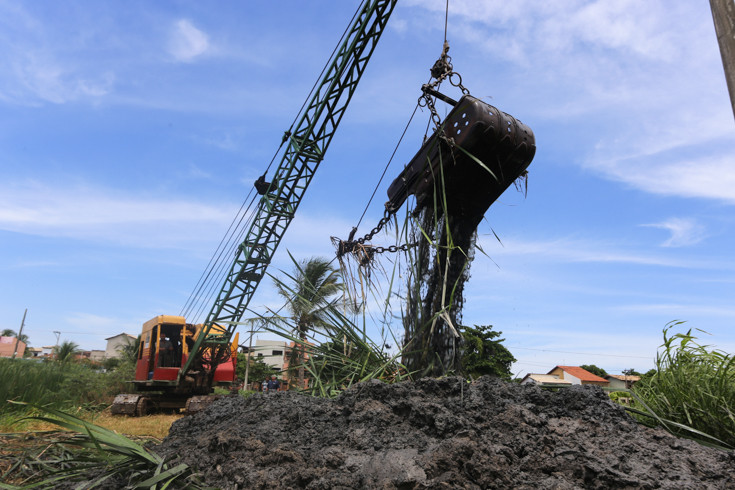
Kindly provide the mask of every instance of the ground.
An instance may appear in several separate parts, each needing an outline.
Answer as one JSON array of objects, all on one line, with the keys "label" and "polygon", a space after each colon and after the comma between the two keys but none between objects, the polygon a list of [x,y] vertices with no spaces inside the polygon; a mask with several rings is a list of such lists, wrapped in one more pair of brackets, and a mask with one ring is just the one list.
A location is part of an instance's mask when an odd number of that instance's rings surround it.
[{"label": "ground", "polygon": [[735,488],[735,453],[708,448],[638,424],[596,387],[575,387],[552,393],[533,386],[506,383],[486,376],[471,383],[457,376],[388,385],[377,381],[358,384],[333,400],[308,397],[289,392],[222,399],[204,412],[174,422],[169,435],[155,451],[195,467],[206,484],[222,489],[333,488],[500,488],[533,489],[618,488],[652,489],[657,488]]}]

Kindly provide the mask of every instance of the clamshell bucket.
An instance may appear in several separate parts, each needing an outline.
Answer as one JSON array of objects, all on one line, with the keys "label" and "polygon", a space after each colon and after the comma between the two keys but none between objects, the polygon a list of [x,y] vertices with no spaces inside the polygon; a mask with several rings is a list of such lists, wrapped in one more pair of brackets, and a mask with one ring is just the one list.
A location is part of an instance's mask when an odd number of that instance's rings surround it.
[{"label": "clamshell bucket", "polygon": [[530,128],[512,116],[470,95],[464,95],[446,117],[443,126],[445,138],[440,137],[442,130],[437,130],[426,142],[388,189],[387,211],[397,211],[411,194],[417,197],[417,210],[434,202],[437,197],[446,196],[446,202],[450,212],[456,216],[479,216],[478,223],[488,208],[530,165],[536,150],[534,134]]}]

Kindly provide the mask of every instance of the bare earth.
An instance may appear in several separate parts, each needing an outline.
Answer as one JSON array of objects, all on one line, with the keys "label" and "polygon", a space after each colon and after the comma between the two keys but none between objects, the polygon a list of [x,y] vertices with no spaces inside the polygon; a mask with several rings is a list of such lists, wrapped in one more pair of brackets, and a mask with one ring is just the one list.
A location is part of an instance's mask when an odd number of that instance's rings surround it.
[{"label": "bare earth", "polygon": [[735,454],[709,448],[636,424],[622,408],[611,403],[603,391],[592,387],[574,387],[554,393],[484,377],[470,384],[460,378],[452,377],[389,385],[374,381],[357,385],[333,400],[312,398],[289,392],[222,399],[205,412],[175,421],[169,435],[155,451],[197,468],[205,484],[224,489],[455,488],[574,489],[735,488]]}]

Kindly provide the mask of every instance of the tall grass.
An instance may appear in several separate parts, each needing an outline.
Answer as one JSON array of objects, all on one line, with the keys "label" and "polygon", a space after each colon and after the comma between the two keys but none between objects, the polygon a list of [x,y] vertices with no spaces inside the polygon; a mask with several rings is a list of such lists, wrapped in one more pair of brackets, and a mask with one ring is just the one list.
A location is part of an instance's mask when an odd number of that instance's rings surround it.
[{"label": "tall grass", "polygon": [[8,400],[30,403],[35,405],[66,409],[74,407],[99,405],[109,403],[114,395],[125,390],[125,382],[131,375],[125,368],[106,373],[99,372],[89,365],[70,362],[64,363],[49,361],[40,361],[21,359],[0,359],[0,413],[15,413],[26,410],[26,406],[9,404]]},{"label": "tall grass", "polygon": [[664,329],[664,342],[656,360],[656,373],[636,384],[633,391],[640,403],[649,409],[673,433],[692,438],[690,428],[707,435],[703,440],[717,439],[721,445],[731,448],[735,447],[735,356],[698,343],[690,328],[686,333],[670,333],[671,329],[678,326],[684,322],[670,322]]}]

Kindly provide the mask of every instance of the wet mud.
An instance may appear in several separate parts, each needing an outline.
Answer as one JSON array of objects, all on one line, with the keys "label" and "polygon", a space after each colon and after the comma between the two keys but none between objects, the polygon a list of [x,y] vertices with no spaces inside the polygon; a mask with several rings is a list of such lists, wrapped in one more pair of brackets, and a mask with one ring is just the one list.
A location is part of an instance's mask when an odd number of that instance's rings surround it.
[{"label": "wet mud", "polygon": [[598,387],[573,387],[555,393],[485,377],[470,383],[456,376],[390,385],[375,381],[356,385],[334,400],[313,398],[291,392],[221,399],[204,412],[175,421],[169,435],[155,451],[195,467],[205,484],[221,489],[338,489],[357,488],[578,489],[735,488],[735,454],[709,448],[637,424]]}]

